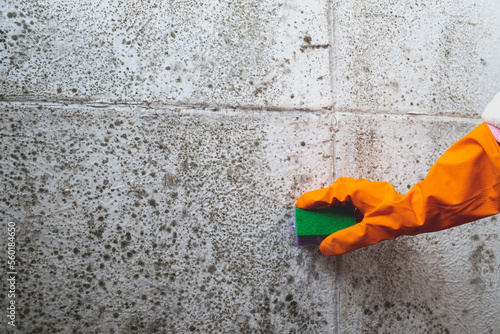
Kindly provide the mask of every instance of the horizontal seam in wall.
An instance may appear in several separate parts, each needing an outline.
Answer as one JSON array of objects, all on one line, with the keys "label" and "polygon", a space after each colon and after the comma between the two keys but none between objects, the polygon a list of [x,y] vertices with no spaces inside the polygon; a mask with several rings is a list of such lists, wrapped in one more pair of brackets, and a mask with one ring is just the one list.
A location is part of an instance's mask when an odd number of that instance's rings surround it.
[{"label": "horizontal seam in wall", "polygon": [[200,104],[182,104],[142,101],[144,102],[126,101],[118,101],[114,102],[108,101],[71,100],[55,100],[45,99],[41,100],[33,99],[2,99],[0,103],[7,103],[33,104],[57,107],[74,106],[85,106],[104,109],[108,108],[133,107],[141,109],[157,110],[178,108],[185,109],[199,109],[217,111],[217,110],[266,111],[270,111],[295,112],[299,111],[304,112],[325,112],[332,111],[333,107],[331,106],[326,106],[319,108],[293,108],[270,106],[269,107],[248,105],[243,106],[227,105],[222,104],[218,105]]},{"label": "horizontal seam in wall", "polygon": [[462,115],[436,114],[432,114],[408,111],[371,110],[355,109],[338,109],[333,106],[325,106],[320,109],[308,108],[294,108],[253,106],[249,105],[245,106],[217,105],[199,104],[170,104],[158,102],[146,102],[118,101],[116,102],[102,101],[64,100],[52,100],[46,99],[42,100],[30,99],[5,99],[0,101],[0,104],[20,104],[37,105],[51,107],[67,107],[84,106],[97,109],[126,108],[134,107],[140,110],[155,110],[184,109],[197,109],[213,111],[223,110],[246,111],[294,112],[322,112],[320,113],[332,112],[336,114],[348,114],[394,116],[402,116],[415,117],[434,118],[455,120],[459,119],[468,120],[480,120],[480,116],[472,117]]},{"label": "horizontal seam in wall", "polygon": [[367,116],[396,116],[412,118],[435,119],[455,121],[459,120],[472,121],[480,121],[481,119],[480,114],[476,117],[467,116],[461,115],[453,115],[437,113],[438,114],[433,114],[413,112],[400,112],[376,111],[359,110],[355,109],[343,110],[337,110],[336,108],[335,113],[338,114],[353,114]]}]

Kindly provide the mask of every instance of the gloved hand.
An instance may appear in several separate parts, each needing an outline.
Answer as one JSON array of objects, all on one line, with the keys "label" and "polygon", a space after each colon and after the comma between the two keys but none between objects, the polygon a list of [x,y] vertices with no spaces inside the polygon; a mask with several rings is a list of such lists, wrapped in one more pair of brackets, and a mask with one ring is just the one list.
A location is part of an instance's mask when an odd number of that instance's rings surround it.
[{"label": "gloved hand", "polygon": [[[361,211],[364,217],[359,223],[330,235],[320,245],[320,251],[326,255],[338,255],[402,235],[411,235],[442,230],[480,219],[500,212],[500,148],[487,123],[483,123],[448,149],[431,168],[424,180],[418,183],[405,195],[397,193],[389,182],[374,182],[366,180],[341,177],[329,187],[308,192],[299,197],[296,203],[296,207],[308,210],[350,202]],[[500,92],[483,113],[483,117],[496,99],[496,107],[491,114],[500,126]]]}]

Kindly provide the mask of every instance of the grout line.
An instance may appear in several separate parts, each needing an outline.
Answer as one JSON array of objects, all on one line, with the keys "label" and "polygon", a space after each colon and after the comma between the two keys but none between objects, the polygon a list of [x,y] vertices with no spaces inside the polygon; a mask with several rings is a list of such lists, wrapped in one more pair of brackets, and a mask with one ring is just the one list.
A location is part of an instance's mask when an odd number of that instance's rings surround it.
[{"label": "grout line", "polygon": [[340,297],[340,288],[342,283],[341,264],[342,259],[343,255],[339,255],[335,257],[335,282],[336,286],[335,290],[336,298],[336,311],[335,309],[337,322],[336,327],[336,332],[337,334],[341,333],[340,305],[341,302]]},{"label": "grout line", "polygon": [[[330,82],[331,106],[331,110],[334,124],[331,124],[332,136],[332,183],[335,179],[337,175],[337,160],[336,133],[338,122],[336,115],[337,111],[335,107],[338,97],[336,93],[336,77],[337,73],[336,50],[335,27],[335,14],[336,0],[328,0],[327,20],[329,28],[330,59],[329,60]],[[340,302],[341,274],[341,269],[340,265],[341,257],[335,257],[335,277],[334,284],[335,306],[334,314],[335,332],[337,334],[341,333]]]},{"label": "grout line", "polygon": [[[119,108],[128,108],[133,107],[138,109],[149,110],[188,109],[197,109],[215,111],[223,110],[244,111],[298,112],[315,113],[324,113],[333,112],[333,116],[341,114],[369,115],[395,116],[408,117],[437,118],[453,120],[461,119],[466,120],[480,120],[480,113],[475,117],[459,115],[450,115],[438,113],[436,114],[431,114],[407,111],[389,110],[351,109],[340,109],[335,107],[335,101],[332,105],[319,108],[295,108],[254,106],[250,105],[244,106],[222,105],[168,103],[142,101],[144,102],[120,101],[115,102],[105,101],[61,100],[48,100],[22,99],[18,100],[8,99],[4,100],[0,100],[0,104],[31,104],[55,107],[84,106],[98,109]],[[335,99],[334,94],[332,88],[332,99]],[[335,76],[332,70],[331,76]],[[332,79],[332,85],[334,84]]]},{"label": "grout line", "polygon": [[479,120],[480,116],[475,117],[459,115],[436,114],[432,114],[412,112],[400,112],[387,110],[349,109],[338,109],[333,105],[321,107],[320,109],[310,108],[295,108],[254,106],[250,105],[244,106],[220,105],[196,104],[170,104],[158,102],[129,102],[90,101],[68,100],[36,100],[32,99],[8,100],[0,100],[0,104],[18,104],[39,105],[53,107],[85,106],[97,109],[128,108],[132,107],[143,110],[149,110],[194,109],[216,111],[222,110],[245,111],[293,112],[318,113],[333,113],[333,116],[341,114],[369,115],[396,116],[417,118],[434,118],[454,120],[460,119],[465,120]]},{"label": "grout line", "polygon": [[328,0],[327,20],[329,29],[328,28],[330,49],[329,56],[330,86],[331,102],[331,106],[332,116],[335,121],[335,124],[332,128],[332,138],[333,142],[332,149],[333,162],[332,167],[332,183],[337,174],[336,165],[336,153],[337,151],[335,145],[336,129],[337,125],[336,112],[335,104],[338,99],[336,95],[336,72],[337,74],[336,65],[336,56],[335,23],[335,7],[336,5],[335,0]]},{"label": "grout line", "polygon": [[431,120],[432,119],[438,119],[446,121],[455,121],[459,120],[466,121],[481,121],[481,115],[477,113],[477,117],[458,115],[435,114],[417,113],[413,113],[409,112],[405,113],[397,113],[378,111],[354,110],[336,110],[336,115],[353,115],[372,116],[376,115],[383,116],[391,116],[404,118],[423,119]]},{"label": "grout line", "polygon": [[11,99],[0,100],[0,104],[33,104],[57,107],[78,106],[85,106],[102,109],[117,107],[133,107],[141,109],[154,110],[170,109],[174,108],[189,109],[201,109],[214,111],[223,110],[259,111],[299,112],[326,112],[332,109],[332,106],[324,106],[320,108],[303,108],[285,107],[248,105],[244,106],[226,105],[222,104],[218,105],[200,104],[190,104],[155,102],[144,101],[140,102],[130,101],[118,101],[114,102],[106,101],[74,100],[52,100],[48,99],[44,100],[30,99],[21,99],[17,100]]},{"label": "grout line", "polygon": [[336,8],[335,0],[328,0],[328,11],[327,15],[328,29],[329,36],[328,37],[330,46],[329,53],[330,88],[331,100],[332,111],[335,112],[335,104],[338,99],[336,95],[336,80],[337,66],[336,57],[335,22],[335,6]]},{"label": "grout line", "polygon": [[282,112],[329,113],[333,113],[333,117],[337,119],[336,115],[347,115],[345,114],[372,116],[374,115],[389,116],[395,116],[417,118],[435,118],[453,120],[480,120],[480,114],[474,117],[459,115],[433,114],[405,112],[394,112],[386,110],[348,109],[337,109],[334,105],[322,107],[321,109],[307,108],[264,107],[260,106],[242,106],[220,105],[196,104],[171,104],[156,102],[116,102],[98,101],[58,100],[35,100],[25,99],[23,100],[0,100],[0,105],[4,104],[18,104],[39,105],[53,107],[67,107],[84,106],[97,109],[126,108],[133,107],[142,110],[152,110],[193,109],[216,111],[222,110],[245,111],[259,111]]}]

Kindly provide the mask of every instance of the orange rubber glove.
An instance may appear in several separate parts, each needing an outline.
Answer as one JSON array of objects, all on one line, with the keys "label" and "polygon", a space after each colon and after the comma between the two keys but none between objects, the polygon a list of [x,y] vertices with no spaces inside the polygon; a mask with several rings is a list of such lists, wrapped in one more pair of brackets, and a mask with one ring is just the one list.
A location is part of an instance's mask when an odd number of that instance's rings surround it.
[{"label": "orange rubber glove", "polygon": [[374,182],[363,179],[340,178],[329,187],[304,193],[296,202],[297,207],[307,210],[350,202],[361,211],[364,217],[359,223],[330,235],[320,245],[320,251],[326,255],[338,255],[402,235],[413,235],[446,229],[496,214],[500,212],[500,147],[485,122],[453,145],[439,158],[429,171],[425,179],[417,184],[405,195],[397,193],[389,182]]}]

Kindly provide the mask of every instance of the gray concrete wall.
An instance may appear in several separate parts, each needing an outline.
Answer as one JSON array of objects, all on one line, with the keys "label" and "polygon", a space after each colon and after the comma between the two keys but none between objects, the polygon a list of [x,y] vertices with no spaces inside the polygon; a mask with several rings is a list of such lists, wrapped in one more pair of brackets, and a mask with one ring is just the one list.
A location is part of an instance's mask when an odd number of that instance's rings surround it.
[{"label": "gray concrete wall", "polygon": [[495,1],[295,1],[75,1],[0,0],[0,186],[2,264],[0,268],[2,309],[8,306],[7,222],[16,224],[16,327],[9,326],[6,311],[2,311],[1,332],[44,333],[500,333],[500,225],[495,217],[436,233],[388,241],[338,257],[325,257],[315,248],[296,248],[293,213],[295,200],[303,192],[331,184],[338,175],[389,181],[402,193],[425,176],[428,169],[446,148],[481,122],[479,114],[500,87],[500,4]]}]

